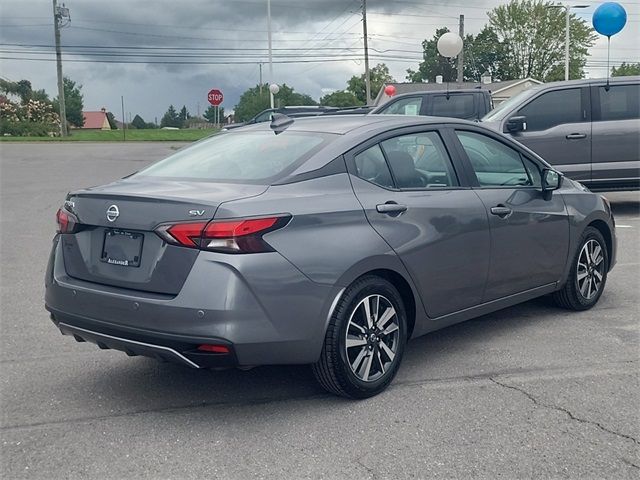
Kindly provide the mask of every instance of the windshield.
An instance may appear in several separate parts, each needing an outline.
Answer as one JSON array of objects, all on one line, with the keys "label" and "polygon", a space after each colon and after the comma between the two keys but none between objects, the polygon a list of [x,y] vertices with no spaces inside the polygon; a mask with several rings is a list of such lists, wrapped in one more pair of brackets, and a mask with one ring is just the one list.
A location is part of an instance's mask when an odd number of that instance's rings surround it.
[{"label": "windshield", "polygon": [[137,173],[136,176],[168,177],[181,179],[264,184],[283,177],[292,171],[331,141],[336,135],[311,132],[283,132],[277,135],[271,131],[258,132],[231,132],[215,135],[179,151],[165,159]]},{"label": "windshield", "polygon": [[528,89],[503,102],[496,107],[480,120],[484,122],[491,121],[498,121],[503,119],[506,113],[510,111],[512,107],[517,105],[530,96],[534,92],[532,89]]}]

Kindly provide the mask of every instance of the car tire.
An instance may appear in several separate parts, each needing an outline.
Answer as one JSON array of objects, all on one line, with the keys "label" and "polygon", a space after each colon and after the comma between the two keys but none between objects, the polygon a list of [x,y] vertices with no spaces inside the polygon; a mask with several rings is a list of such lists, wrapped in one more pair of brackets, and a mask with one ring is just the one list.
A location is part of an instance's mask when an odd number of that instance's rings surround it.
[{"label": "car tire", "polygon": [[572,262],[570,272],[566,283],[561,289],[553,294],[554,299],[557,305],[563,308],[579,311],[589,309],[597,303],[604,289],[606,283],[609,263],[606,241],[600,231],[593,227],[587,227],[582,235]]},{"label": "car tire", "polygon": [[371,397],[383,391],[395,377],[402,359],[407,339],[407,322],[405,309],[400,295],[395,287],[388,281],[378,276],[367,275],[357,280],[347,288],[336,305],[328,326],[320,358],[312,367],[316,379],[325,390],[340,396],[359,399]]}]

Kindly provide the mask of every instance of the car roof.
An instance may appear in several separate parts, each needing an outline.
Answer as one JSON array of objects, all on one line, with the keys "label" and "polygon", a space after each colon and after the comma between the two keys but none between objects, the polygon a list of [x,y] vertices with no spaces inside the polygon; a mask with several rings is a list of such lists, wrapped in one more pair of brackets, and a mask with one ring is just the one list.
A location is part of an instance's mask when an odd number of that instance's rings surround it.
[{"label": "car roof", "polygon": [[[589,78],[587,79],[583,79],[564,81],[558,81],[545,83],[531,87],[529,90],[534,92],[562,87],[598,85],[605,85],[608,79],[604,78]],[[613,77],[609,78],[609,84],[624,83],[640,83],[640,76],[622,76],[618,77]]]},{"label": "car roof", "polygon": [[[343,135],[358,130],[365,130],[378,129],[383,130],[415,125],[418,126],[423,125],[451,123],[468,124],[472,122],[454,118],[442,117],[395,115],[355,115],[326,115],[310,117],[292,117],[293,123],[286,129],[290,131],[325,133]],[[235,129],[229,132],[270,131],[270,121]]]}]

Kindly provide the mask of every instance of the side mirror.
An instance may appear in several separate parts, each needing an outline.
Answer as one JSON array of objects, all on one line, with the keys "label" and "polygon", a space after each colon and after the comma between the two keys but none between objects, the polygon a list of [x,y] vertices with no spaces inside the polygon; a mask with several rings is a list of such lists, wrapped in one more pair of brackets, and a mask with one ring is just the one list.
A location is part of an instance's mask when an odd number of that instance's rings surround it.
[{"label": "side mirror", "polygon": [[550,192],[556,190],[560,188],[562,184],[562,175],[558,172],[554,170],[550,169],[544,169],[542,173],[542,192]]},{"label": "side mirror", "polygon": [[515,133],[525,131],[527,127],[526,120],[526,116],[515,116],[508,119],[505,125],[505,130],[510,133]]}]

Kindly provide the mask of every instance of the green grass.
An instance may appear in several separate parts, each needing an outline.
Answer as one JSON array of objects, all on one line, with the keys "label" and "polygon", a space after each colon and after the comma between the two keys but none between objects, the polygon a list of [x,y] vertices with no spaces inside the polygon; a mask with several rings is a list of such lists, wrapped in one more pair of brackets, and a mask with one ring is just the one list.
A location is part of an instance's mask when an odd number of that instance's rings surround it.
[{"label": "green grass", "polygon": [[[139,130],[126,130],[126,141],[183,141],[187,142],[199,140],[216,132],[216,130],[185,129],[179,130],[143,129]],[[123,141],[123,130],[102,131],[86,130],[72,130],[70,136],[65,138],[57,137],[10,137],[0,136],[0,141],[18,142],[45,142],[50,141],[54,142],[65,141],[85,141],[98,142]]]}]

